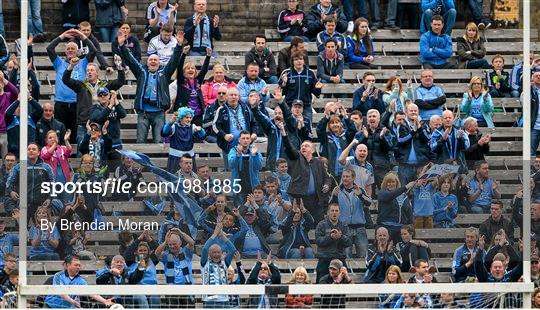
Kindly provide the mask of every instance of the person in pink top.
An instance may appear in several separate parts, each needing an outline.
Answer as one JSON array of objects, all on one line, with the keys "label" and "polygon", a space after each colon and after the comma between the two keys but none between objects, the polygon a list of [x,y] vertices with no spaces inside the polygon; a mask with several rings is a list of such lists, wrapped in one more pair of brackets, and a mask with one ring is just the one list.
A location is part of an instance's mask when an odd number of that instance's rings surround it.
[{"label": "person in pink top", "polygon": [[8,107],[18,98],[19,93],[16,86],[14,85],[6,79],[2,71],[0,71],[0,115],[3,117],[0,117],[0,154],[2,159],[8,151],[7,146],[8,146],[7,135],[7,130],[4,116]]},{"label": "person in pink top", "polygon": [[59,140],[56,131],[51,130],[47,132],[46,141],[46,146],[43,147],[41,151],[41,157],[43,161],[51,166],[56,181],[59,182],[65,183],[71,180],[71,171],[68,159],[73,150],[69,142],[71,132],[68,128],[64,137],[65,145],[59,145]]},{"label": "person in pink top", "polygon": [[225,75],[225,68],[219,64],[214,65],[212,73],[213,77],[208,80],[202,87],[202,90],[204,101],[205,108],[206,107],[217,99],[218,95],[218,91],[221,86],[225,86],[227,88],[235,87],[237,85],[228,79]]}]

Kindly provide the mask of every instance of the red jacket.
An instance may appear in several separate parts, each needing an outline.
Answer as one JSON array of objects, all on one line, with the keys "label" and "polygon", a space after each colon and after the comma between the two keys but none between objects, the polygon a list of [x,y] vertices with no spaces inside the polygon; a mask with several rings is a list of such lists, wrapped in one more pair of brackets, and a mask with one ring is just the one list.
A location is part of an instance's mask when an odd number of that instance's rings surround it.
[{"label": "red jacket", "polygon": [[203,96],[204,100],[204,106],[206,107],[217,99],[217,95],[218,89],[222,86],[224,86],[228,88],[235,87],[236,83],[229,81],[225,79],[223,83],[218,83],[213,80],[209,81],[208,81],[203,84],[202,89]]},{"label": "red jacket", "polygon": [[313,302],[313,296],[311,295],[297,295],[287,294],[285,298],[285,300],[287,308],[311,308],[311,306]]},{"label": "red jacket", "polygon": [[61,145],[57,146],[55,152],[51,154],[49,151],[50,146],[47,145],[42,148],[41,153],[41,157],[44,162],[51,166],[55,178],[58,176],[57,169],[59,163],[63,173],[66,181],[71,181],[71,171],[68,159],[72,151],[66,148],[68,147]]}]

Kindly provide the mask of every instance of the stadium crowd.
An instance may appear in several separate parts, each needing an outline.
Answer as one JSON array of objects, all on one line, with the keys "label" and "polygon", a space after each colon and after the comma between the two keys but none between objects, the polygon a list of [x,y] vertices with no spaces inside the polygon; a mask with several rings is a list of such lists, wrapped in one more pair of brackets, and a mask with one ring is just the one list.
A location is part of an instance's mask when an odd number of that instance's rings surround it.
[{"label": "stadium crowd", "polygon": [[[253,48],[245,53],[245,74],[238,82],[228,78],[226,69],[218,64],[210,66],[210,58],[217,56],[213,41],[222,39],[220,16],[208,14],[206,0],[194,0],[193,15],[177,26],[177,5],[159,0],[148,5],[144,45],[129,29],[127,4],[122,0],[96,0],[96,24],[91,26],[88,1],[63,1],[63,32],[56,37],[44,32],[39,13],[40,0],[32,0],[29,43],[28,187],[29,261],[63,260],[64,269],[53,276],[50,284],[88,284],[79,274],[84,260],[97,260],[88,247],[85,229],[60,230],[57,226],[40,225],[65,220],[87,224],[104,222],[103,201],[134,201],[136,193],[115,194],[105,197],[91,192],[53,197],[42,191],[42,182],[102,182],[113,176],[134,188],[145,180],[141,168],[128,156],[116,152],[122,149],[122,121],[129,113],[121,103],[120,92],[129,72],[135,76],[136,142],[157,147],[159,143],[169,143],[166,171],[188,182],[215,180],[209,165],[197,163],[196,144],[216,144],[222,150],[223,165],[240,189],[237,193],[201,189],[186,194],[201,210],[195,219],[186,217],[171,199],[167,217],[160,225],[159,234],[120,232],[118,252],[108,258],[109,266],[96,272],[96,284],[158,284],[156,264],[162,262],[166,285],[200,284],[193,278],[194,256],[199,255],[202,284],[280,284],[282,280],[275,259],[317,259],[316,283],[342,284],[355,282],[348,272],[347,259],[365,260],[363,283],[435,283],[430,243],[415,238],[415,229],[456,228],[456,216],[466,213],[491,214],[478,228],[466,228],[462,245],[454,250],[452,277],[455,282],[518,282],[522,276],[521,243],[515,236],[522,225],[522,191],[516,193],[511,205],[502,203],[499,182],[490,176],[490,134],[482,134],[479,128],[495,128],[493,99],[522,96],[522,74],[532,74],[532,157],[540,144],[540,58],[531,52],[532,73],[523,73],[523,63],[516,63],[510,72],[504,68],[504,57],[498,54],[488,63],[482,33],[491,23],[481,14],[482,1],[467,2],[475,20],[466,25],[463,36],[456,37],[457,51],[451,46],[456,12],[453,1],[420,1],[408,4],[387,0],[386,19],[381,21],[379,0],[357,1],[358,11],[354,12],[351,0],[342,0],[342,6],[321,0],[304,13],[296,0],[290,0],[276,22],[281,39],[291,44],[274,55],[264,35],[256,35]],[[7,215],[19,220],[19,193],[20,75],[20,50],[10,52],[4,38],[0,36],[0,150],[3,162],[0,174],[0,195]],[[373,32],[384,27],[397,32],[401,27],[420,28],[419,48],[422,67],[419,86],[395,74],[382,87],[378,88]],[[321,119],[315,122],[313,101],[328,84],[343,84],[345,69],[367,69],[353,95],[352,110],[337,99],[328,99]],[[486,69],[486,76],[472,76],[457,111],[446,109],[447,96],[444,87],[437,84],[437,69]],[[16,247],[20,242],[17,234],[6,231],[6,223],[0,219],[0,283],[3,294],[17,289]],[[380,295],[380,308],[457,306],[453,293]],[[54,101],[42,100],[31,44],[49,39],[47,54],[55,70]],[[532,217],[533,243],[532,273],[536,284],[540,284],[537,238],[540,232],[540,158],[534,164]],[[158,307],[165,301],[155,296],[94,296],[94,300],[108,306],[115,302],[143,308]],[[204,307],[239,307],[242,301],[237,295],[204,295]],[[50,296],[44,297],[44,305],[54,308],[81,306],[79,296]],[[249,307],[275,307],[279,299],[270,293],[248,299]],[[286,295],[285,304],[293,308],[311,307],[315,297]],[[301,267],[294,269],[290,283],[311,283],[311,270]],[[315,41],[318,49],[316,72],[310,69],[305,45]],[[321,299],[321,307],[345,306],[345,295]],[[167,307],[192,305],[192,297],[167,299]],[[104,57],[99,42],[112,42],[112,59]],[[256,259],[256,263],[246,275],[241,259]],[[204,56],[204,63],[198,69],[188,56]],[[375,241],[369,242],[367,230],[375,228]],[[65,42],[63,55],[56,53],[56,46]],[[149,200],[144,200],[150,209],[159,207]],[[479,307],[493,306],[479,298]],[[277,253],[270,251],[271,244],[279,244]],[[75,157],[81,166],[71,169]],[[116,72],[116,79],[101,77]],[[412,277],[405,280],[401,274],[410,272]],[[511,209],[511,219],[502,214]],[[309,239],[314,230],[315,244]],[[0,17],[0,35],[4,28]]]}]

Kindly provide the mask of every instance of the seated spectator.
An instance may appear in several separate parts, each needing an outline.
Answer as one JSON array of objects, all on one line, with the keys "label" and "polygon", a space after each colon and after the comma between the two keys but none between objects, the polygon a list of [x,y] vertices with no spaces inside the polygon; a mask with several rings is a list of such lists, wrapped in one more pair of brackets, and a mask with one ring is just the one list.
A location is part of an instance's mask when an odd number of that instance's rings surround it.
[{"label": "seated spectator", "polygon": [[173,55],[174,50],[177,44],[182,44],[182,42],[177,42],[176,38],[172,36],[173,32],[173,29],[169,27],[165,25],[160,29],[160,34],[151,39],[148,45],[147,56],[156,54],[159,58],[159,65],[165,67]]},{"label": "seated spectator", "polygon": [[[88,285],[87,281],[80,275],[81,265],[80,257],[74,256],[69,256],[64,259],[63,265],[63,269],[54,274],[52,281],[52,286],[81,285]],[[43,304],[49,308],[83,308],[89,306],[81,303],[81,298],[77,295],[47,295]],[[97,295],[90,295],[90,297],[108,307],[112,306],[114,304],[111,299],[106,299],[101,296],[96,294]]]},{"label": "seated spectator", "polygon": [[81,229],[77,229],[73,228],[69,233],[69,241],[67,242],[67,246],[65,250],[65,255],[77,255],[82,260],[90,260],[95,261],[96,259],[94,253],[86,248],[87,239],[85,231]]},{"label": "seated spectator", "polygon": [[95,161],[96,168],[104,168],[107,164],[107,158],[108,154],[112,149],[112,142],[111,138],[107,135],[107,125],[108,125],[107,121],[103,127],[96,123],[91,123],[88,120],[87,125],[87,132],[78,146],[78,151],[82,154],[90,154]]},{"label": "seated spectator", "polygon": [[[341,154],[339,158],[340,164],[344,166],[344,169],[352,169],[355,175],[354,184],[366,192],[368,197],[372,197],[374,180],[374,170],[372,165],[366,160],[369,152],[367,146],[364,144],[358,144],[358,140],[354,139]],[[354,156],[348,156],[351,151],[355,146]]]},{"label": "seated spectator", "polygon": [[283,237],[280,243],[278,254],[278,257],[286,259],[311,259],[315,258],[314,253],[309,236],[309,231],[313,229],[315,225],[313,218],[310,213],[305,207],[301,199],[294,199],[292,209],[289,213],[286,218],[279,226],[282,232]]},{"label": "seated spectator", "polygon": [[[184,29],[185,37],[187,41],[187,45],[191,46],[189,56],[202,56],[207,55],[208,48],[214,51],[213,40],[221,40],[222,36],[219,27],[219,23],[220,19],[218,15],[214,15],[212,19],[206,14],[207,6],[207,0],[194,0],[194,9],[195,13],[190,17],[186,18]],[[211,56],[218,56],[215,52]]]},{"label": "seated spectator", "polygon": [[440,176],[438,182],[438,190],[433,196],[433,223],[435,228],[455,228],[455,219],[458,213],[458,201],[456,195],[452,193],[453,189],[453,181],[451,175]]},{"label": "seated spectator", "polygon": [[416,237],[415,232],[414,226],[410,225],[403,225],[400,231],[401,237],[401,241],[396,244],[396,247],[399,251],[401,258],[402,258],[401,269],[405,271],[409,271],[413,265],[418,259],[422,259],[428,262],[431,256],[431,251],[429,247],[429,244],[422,240],[413,239]]},{"label": "seated spectator", "polygon": [[372,109],[378,110],[381,115],[385,112],[385,105],[383,101],[383,91],[375,86],[375,77],[374,73],[370,72],[365,72],[362,78],[362,86],[353,92],[353,105],[352,109],[357,110],[361,112],[363,116],[367,116],[367,112]]},{"label": "seated spectator", "polygon": [[486,50],[484,46],[484,38],[480,36],[478,26],[474,23],[468,23],[465,29],[465,34],[461,37],[457,37],[457,51],[458,59],[461,68],[470,69],[488,69],[491,67],[485,58]]},{"label": "seated spectator", "polygon": [[476,214],[489,213],[490,207],[494,199],[497,200],[501,198],[501,194],[499,190],[499,186],[498,182],[489,177],[489,164],[485,161],[479,161],[475,163],[475,176],[469,181],[468,186],[469,190],[467,194],[468,195],[467,199],[470,204],[469,211]]},{"label": "seated spectator", "polygon": [[[236,83],[230,80],[225,74],[225,68],[220,64],[214,64],[212,71],[212,77],[203,84],[201,88],[203,95],[205,108],[206,108],[219,99],[220,92],[222,87],[225,87],[225,92],[219,101],[221,103],[225,102],[226,89],[236,87]],[[216,108],[214,111],[218,109]]]},{"label": "seated spectator", "polygon": [[399,242],[400,229],[405,224],[411,224],[413,221],[413,213],[410,201],[406,194],[415,184],[414,180],[403,186],[401,185],[398,176],[392,172],[387,174],[382,181],[380,191],[378,192],[379,212],[377,220],[377,224],[386,228],[390,234],[391,240],[395,243]]},{"label": "seated spectator", "polygon": [[53,223],[50,209],[46,206],[40,206],[32,216],[34,219],[34,224],[30,227],[29,235],[31,246],[28,259],[32,261],[51,260],[59,260],[61,256],[55,251],[59,244],[60,238],[58,227],[52,225]]},{"label": "seated spectator", "polygon": [[254,44],[255,45],[245,56],[245,63],[246,69],[250,63],[256,63],[259,67],[259,78],[263,79],[267,84],[275,84],[278,82],[277,71],[277,66],[272,51],[266,46],[267,40],[264,35],[258,35],[255,37]]},{"label": "seated spectator", "polygon": [[[334,259],[329,262],[328,266],[328,273],[321,277],[317,283],[322,284],[349,284],[353,283],[352,278],[349,276],[346,265],[344,265],[343,261],[338,259]],[[321,308],[344,308],[346,305],[346,295],[323,295],[321,299]],[[317,277],[319,276],[317,272]]]},{"label": "seated spectator", "polygon": [[486,84],[490,93],[491,97],[495,98],[506,97],[510,97],[511,88],[510,85],[510,73],[504,70],[504,66],[505,62],[503,57],[498,54],[492,58],[491,65],[491,69],[487,73]]},{"label": "seated spectator", "polygon": [[312,215],[316,223],[324,218],[324,210],[327,205],[331,183],[331,179],[321,159],[313,157],[314,147],[310,141],[303,141],[299,151],[293,147],[283,124],[281,122],[278,126],[283,137],[283,142],[286,149],[286,154],[289,159],[288,163],[291,179],[287,192],[291,200],[300,197]]},{"label": "seated spectator", "polygon": [[150,42],[150,40],[158,35],[163,26],[167,26],[171,29],[175,28],[176,19],[177,15],[178,4],[169,4],[168,0],[158,0],[153,2],[148,6],[146,14],[147,24],[145,30],[144,37],[144,41],[148,43]]},{"label": "seated spectator", "polygon": [[[146,66],[137,61],[128,49],[125,43],[127,38],[124,34],[119,34],[118,38],[122,59],[129,67],[137,79],[137,86],[134,107],[138,113],[137,122],[137,143],[146,143],[149,129],[152,125],[152,135],[154,143],[161,143],[160,133],[165,121],[165,110],[170,108],[171,101],[168,87],[173,73],[178,66],[181,56],[181,46],[177,45],[171,59],[164,68],[160,68],[159,63],[159,56],[153,55],[148,57]],[[183,36],[180,32],[177,36],[177,42],[183,42]],[[187,53],[186,47],[183,53]]]},{"label": "seated spectator", "polygon": [[490,213],[490,217],[480,224],[479,232],[481,237],[482,236],[488,240],[487,245],[489,248],[490,244],[489,242],[492,236],[493,236],[502,229],[505,233],[507,237],[507,240],[512,241],[514,234],[514,229],[513,225],[510,220],[506,219],[502,214],[503,210],[503,205],[502,201],[498,200],[491,201]]},{"label": "seated spectator", "polygon": [[[399,267],[395,265],[391,265],[386,271],[385,277],[384,284],[401,284],[405,283],[402,277],[401,271]],[[401,297],[401,294],[378,294],[379,302],[379,308],[382,309],[388,308],[393,309],[398,301]]]},{"label": "seated spectator", "polygon": [[367,126],[360,132],[355,135],[355,139],[357,139],[360,144],[365,144],[370,151],[369,152],[367,159],[374,167],[374,174],[376,187],[380,184],[387,172],[391,170],[392,166],[390,159],[390,151],[392,150],[394,142],[392,133],[385,127],[380,124],[380,113],[376,110],[372,109],[367,112]]},{"label": "seated spectator", "polygon": [[[96,50],[95,55],[100,65],[100,70],[105,70],[109,73],[113,72],[113,68],[109,66],[108,62],[105,58],[101,49],[100,43],[97,39],[92,32],[92,27],[90,23],[86,21],[84,21],[79,24],[79,31],[91,41],[94,46]],[[81,38],[75,38],[75,42],[79,48],[78,57],[83,58],[90,53],[90,48],[84,41],[81,36]]]},{"label": "seated spectator", "polygon": [[[235,208],[231,211],[226,210],[227,200],[225,195],[221,194],[216,197],[215,203],[211,205],[202,213],[197,221],[197,225],[206,231],[210,235],[214,232],[215,228],[218,223],[222,223],[222,230],[231,242],[235,242],[239,236],[248,231],[248,226],[243,217],[241,217],[239,210]],[[224,243],[219,244],[224,246]]]},{"label": "seated spectator", "polygon": [[[5,115],[6,111],[11,104],[18,99],[19,93],[17,87],[6,79],[2,71],[0,69],[0,115]],[[7,129],[7,125],[4,117],[0,117],[0,146],[1,150],[0,152],[3,158],[8,152]]]},{"label": "seated spectator", "polygon": [[463,94],[463,98],[460,107],[461,112],[465,113],[467,118],[471,116],[477,120],[478,126],[483,127],[494,128],[495,126],[492,118],[493,108],[493,102],[490,95],[484,85],[481,77],[475,76],[471,78],[468,90]]},{"label": "seated spectator", "polygon": [[419,112],[420,120],[426,122],[431,121],[431,117],[435,115],[442,117],[443,107],[446,102],[446,96],[442,87],[433,83],[434,78],[432,69],[424,69],[421,73],[421,84],[414,90],[414,103],[419,107]]},{"label": "seated spectator", "polygon": [[[328,273],[328,266],[332,266],[332,262],[340,261],[345,264],[346,255],[345,254],[345,249],[351,246],[351,239],[349,236],[349,232],[348,225],[340,220],[340,206],[336,203],[329,203],[327,211],[327,216],[320,222],[317,225],[315,233],[316,242],[318,249],[316,256],[318,259],[316,270],[317,274],[317,283],[321,283],[322,279]],[[338,270],[342,268],[339,266]]]},{"label": "seated spectator", "polygon": [[[415,273],[406,283],[426,284],[437,283],[437,279],[432,275],[430,273],[430,269],[429,264],[426,260],[422,259],[417,259],[414,264]],[[418,297],[423,300],[423,306],[431,308],[437,300],[434,300],[435,297],[430,294],[422,294]]]},{"label": "seated spectator", "polygon": [[[232,262],[236,249],[234,245],[226,236],[221,229],[221,225],[218,224],[213,234],[205,243],[202,249],[200,262],[201,266],[202,282],[203,285],[224,285],[228,284],[227,275],[227,271]],[[230,301],[228,296],[223,294],[218,295],[204,295],[202,298],[204,308],[219,308],[228,307]],[[225,244],[224,250],[226,254],[226,257],[224,254],[221,247],[215,242],[218,237],[222,239]]]},{"label": "seated spectator", "polygon": [[307,51],[305,49],[305,41],[300,37],[294,36],[290,41],[290,45],[281,49],[278,54],[278,65],[277,72],[280,78],[283,74],[283,71],[293,66],[292,58],[291,57],[294,53],[298,52],[302,52],[304,60],[305,65],[309,67],[309,59],[307,55]]},{"label": "seated spectator", "polygon": [[123,188],[128,188],[127,192],[114,193],[114,194],[111,198],[117,201],[133,201],[137,193],[137,189],[139,184],[144,181],[142,173],[142,167],[135,168],[133,164],[133,160],[129,157],[122,155],[121,159],[121,163],[114,172],[114,178],[117,179],[122,189]]},{"label": "seated spectator", "polygon": [[173,115],[170,121],[166,123],[161,132],[162,137],[170,137],[170,143],[169,154],[167,164],[167,170],[173,174],[177,172],[179,167],[180,159],[184,154],[189,154],[193,159],[195,155],[193,149],[194,143],[196,138],[202,140],[205,135],[205,130],[196,125],[192,124],[192,118],[194,113],[192,109],[186,107],[182,107]]},{"label": "seated spectator", "polygon": [[277,31],[279,32],[281,39],[285,42],[289,42],[296,36],[301,37],[305,42],[309,42],[309,38],[304,35],[306,28],[304,25],[304,19],[306,18],[306,14],[298,8],[298,0],[289,0],[287,9],[280,12],[278,16]]},{"label": "seated spectator", "polygon": [[64,137],[65,145],[60,145],[58,136],[56,132],[51,130],[46,134],[47,143],[41,150],[41,157],[44,162],[50,165],[56,182],[65,183],[71,181],[71,168],[68,159],[73,149],[69,142],[69,138],[71,133],[68,129]]},{"label": "seated spectator", "polygon": [[[204,111],[202,123],[202,128],[206,131],[206,136],[205,141],[212,143],[217,143],[217,138],[216,134],[213,129],[214,121],[216,114],[217,110],[227,104],[226,96],[228,87],[222,85],[217,91],[217,98],[213,101],[207,106],[206,106]],[[210,82],[206,82],[202,87],[203,97],[205,92],[205,87]],[[215,68],[217,65],[213,67]]]},{"label": "seated spectator", "polygon": [[[313,295],[297,295],[287,294],[285,297],[285,303],[287,308],[311,308],[313,301]],[[298,266],[294,271],[288,284],[310,284],[312,283],[310,279],[309,275],[307,271],[303,266]]]},{"label": "seated spectator", "polygon": [[[128,49],[137,61],[140,62],[141,60],[141,49],[140,45],[139,40],[135,35],[131,33],[131,27],[129,23],[125,22],[120,25],[119,32],[123,34],[123,35],[127,37],[125,44]],[[115,56],[121,57],[120,49],[117,38],[117,33],[112,41],[111,46],[113,58],[116,59]]]},{"label": "seated spectator", "polygon": [[118,1],[113,1],[109,2],[107,1],[96,3],[96,27],[100,34],[102,42],[112,42],[116,41],[117,32],[119,27],[124,19],[127,19],[128,13],[129,12],[125,4],[125,0]]},{"label": "seated spectator", "polygon": [[[73,176],[73,181],[76,185],[78,183],[95,182],[102,182],[107,172],[107,167],[96,166],[97,161],[89,154],[84,154],[81,158],[80,166],[76,173]],[[101,193],[95,193],[85,190],[84,189],[78,202],[79,206],[84,206],[84,211],[89,214],[90,221],[102,219],[102,213],[99,207],[101,197]],[[86,219],[85,215],[84,219]]]},{"label": "seated spectator", "polygon": [[336,27],[336,20],[331,16],[326,16],[323,21],[325,30],[322,31],[317,34],[316,43],[317,41],[317,48],[319,53],[325,51],[326,43],[329,39],[334,39],[336,42],[336,51],[343,55],[347,55],[347,43],[344,35],[340,33],[335,31]]},{"label": "seated spectator", "polygon": [[[259,256],[247,279],[246,284],[269,285],[281,284],[281,276],[279,268],[271,262],[271,254],[269,254],[265,262]],[[257,306],[261,308],[274,308],[278,306],[279,302],[277,294],[268,293],[263,295],[252,295],[249,297],[248,306],[253,307]]]},{"label": "seated spectator", "polygon": [[540,103],[540,70],[534,72],[531,78],[531,114],[531,157],[536,155],[537,150],[540,143],[540,115],[538,106]]},{"label": "seated spectator", "polygon": [[[355,172],[350,168],[346,168],[341,177],[341,184],[333,190],[330,202],[340,205],[340,221],[347,225],[349,229],[348,235],[351,240],[352,246],[345,249],[348,258],[356,258],[365,257],[367,252],[368,242],[366,227],[370,228],[374,226],[369,210],[369,206],[373,204],[366,191],[354,184],[355,176]],[[355,255],[353,255],[353,245],[355,249]]]},{"label": "seated spectator", "polygon": [[[477,255],[477,251],[483,251],[484,244],[479,245],[479,233],[477,228],[470,227],[465,230],[465,243],[456,249],[453,256],[452,269],[452,275],[455,282],[465,282],[466,279],[470,277],[475,277],[475,266],[473,265],[475,261],[475,256],[483,256],[482,252]],[[482,242],[484,242],[484,238],[482,238]]]},{"label": "seated spectator", "polygon": [[[510,86],[511,84],[511,97],[515,98],[519,98],[523,90],[523,70],[524,66],[523,61],[518,61],[513,67],[511,73]],[[532,50],[529,57],[531,66],[531,70],[532,74],[540,69],[540,58],[536,58],[535,54]]]},{"label": "seated spectator", "polygon": [[[158,284],[157,277],[157,270],[156,266],[159,262],[159,260],[155,253],[155,251],[158,245],[156,241],[148,241],[149,235],[146,230],[132,245],[128,246],[124,255],[126,258],[126,262],[129,267],[128,276],[130,284],[147,285],[154,285]],[[141,294],[137,301],[139,308],[160,308],[160,296],[154,295],[145,296]],[[142,275],[139,271],[143,271]]]},{"label": "seated spectator", "polygon": [[63,123],[54,118],[54,105],[50,102],[47,101],[42,104],[43,112],[42,118],[36,123],[37,133],[36,142],[42,147],[46,145],[47,141],[47,137],[46,136],[49,131],[55,131],[59,140],[59,144],[64,144],[64,137],[66,133],[66,129]]},{"label": "seated spectator", "polygon": [[445,110],[442,115],[443,121],[443,127],[434,131],[431,138],[430,147],[432,152],[436,154],[436,159],[440,162],[450,161],[454,162],[460,166],[460,173],[467,173],[464,151],[470,147],[470,142],[466,133],[460,128],[459,129],[454,126],[454,116],[451,110]]},{"label": "seated spectator", "polygon": [[366,272],[364,276],[364,283],[382,283],[385,279],[386,272],[389,267],[393,265],[397,266],[401,265],[401,257],[398,251],[390,237],[388,230],[384,227],[380,226],[375,230],[375,243],[369,246],[366,258]]},{"label": "seated spectator", "polygon": [[[108,266],[102,269],[96,270],[96,285],[124,285],[129,284],[128,271],[125,265],[125,260],[122,255],[114,255],[111,260],[110,267]],[[121,296],[116,296],[112,297],[113,302],[124,304],[122,305],[134,306],[133,299],[137,297]]]},{"label": "seated spectator", "polygon": [[[199,179],[198,175],[194,172],[194,159],[191,155],[187,154],[181,155],[179,169],[176,173],[179,177],[181,182],[186,179],[193,183],[195,180]],[[189,194],[193,196],[195,195],[193,187],[189,193]]]},{"label": "seated spectator", "polygon": [[347,66],[351,69],[375,69],[375,66],[372,64],[374,60],[374,53],[373,40],[370,33],[368,20],[364,18],[359,18],[355,21],[353,30],[349,36],[347,36],[347,53],[345,54]]},{"label": "seated spectator", "polygon": [[407,82],[407,87],[405,91],[403,85],[399,76],[392,76],[387,82],[385,91],[383,95],[383,101],[386,107],[391,107],[392,112],[404,112],[406,109],[406,102],[413,99],[412,89],[412,85],[410,79]]},{"label": "seated spectator", "polygon": [[313,39],[317,36],[318,33],[324,30],[323,22],[327,16],[332,16],[336,21],[336,28],[337,32],[342,33],[346,32],[348,25],[347,20],[341,9],[337,6],[334,6],[331,2],[331,0],[319,0],[319,4],[315,4],[310,8],[310,12],[307,14],[305,22],[305,34],[308,38]]},{"label": "seated spectator", "polygon": [[[12,252],[5,252],[7,253],[2,253],[2,257],[0,275],[0,283],[4,283],[8,279],[9,275],[12,271],[17,269],[17,256]],[[0,234],[1,242],[7,246],[7,248],[11,248],[13,252],[14,246],[18,244],[18,236],[12,233],[5,233],[4,228],[5,230],[5,222],[1,220],[0,225],[0,230],[1,230]]]},{"label": "seated spectator", "polygon": [[436,15],[431,18],[431,30],[421,35],[420,42],[420,57],[423,68],[430,69],[454,69],[456,66],[447,60],[452,56],[452,42],[450,36],[442,32],[443,21],[442,16]]},{"label": "seated spectator", "polygon": [[443,23],[445,25],[444,30],[441,27],[442,33],[450,36],[455,22],[457,13],[455,7],[454,2],[450,0],[435,1],[425,0],[421,1],[422,16],[422,20],[420,24],[420,29],[421,33],[426,33],[430,27],[430,23],[432,24],[433,19],[431,18],[434,16],[440,16]]},{"label": "seated spectator", "polygon": [[474,163],[480,160],[485,160],[485,156],[489,153],[490,148],[489,144],[491,141],[491,134],[483,135],[478,129],[478,124],[477,120],[473,117],[467,117],[463,122],[463,127],[468,137],[470,142],[470,146],[465,152],[465,158],[469,169],[473,169]]},{"label": "seated spectator", "polygon": [[[17,157],[12,153],[7,153],[3,158],[1,167],[0,168],[0,202],[3,203],[6,214],[12,216],[16,213],[12,213],[18,208],[17,204],[18,202],[11,199],[10,194],[7,187],[7,182],[10,174],[14,167],[17,163]],[[0,268],[1,266],[1,253],[0,255]],[[13,252],[10,250],[4,250],[8,252]]]},{"label": "seated spectator", "polygon": [[334,39],[331,38],[325,41],[325,50],[318,55],[317,60],[317,75],[323,83],[344,83],[343,73],[344,59],[343,55],[337,52],[336,53],[337,43]]},{"label": "seated spectator", "polygon": [[9,59],[9,51],[8,46],[5,39],[5,34],[3,30],[3,15],[0,15],[0,31],[1,29],[0,33],[0,69],[4,70],[4,66],[5,66]]},{"label": "seated spectator", "polygon": [[[7,151],[14,154],[19,154],[20,124],[20,100],[16,100],[6,109],[4,117],[7,131],[7,140],[8,144]],[[43,109],[39,103],[28,94],[28,104],[29,108],[27,134],[27,142],[35,142],[37,138],[37,129],[36,124],[43,114]]]},{"label": "seated spectator", "polygon": [[252,63],[247,66],[246,70],[246,74],[238,83],[237,88],[240,95],[240,99],[241,103],[245,104],[249,104],[249,98],[252,92],[256,92],[259,96],[258,101],[263,113],[266,115],[265,103],[270,99],[270,95],[269,88],[266,83],[263,79],[259,77],[259,67],[257,63]]},{"label": "seated spectator", "polygon": [[[339,161],[342,151],[347,147],[354,137],[355,133],[354,129],[349,126],[345,129],[340,117],[335,115],[332,116],[327,108],[325,112],[325,117],[320,120],[317,126],[316,132],[321,142],[321,149],[320,154],[328,159],[329,163],[328,172],[333,176],[339,178],[343,170],[343,166]],[[342,113],[346,116],[346,112]]]}]

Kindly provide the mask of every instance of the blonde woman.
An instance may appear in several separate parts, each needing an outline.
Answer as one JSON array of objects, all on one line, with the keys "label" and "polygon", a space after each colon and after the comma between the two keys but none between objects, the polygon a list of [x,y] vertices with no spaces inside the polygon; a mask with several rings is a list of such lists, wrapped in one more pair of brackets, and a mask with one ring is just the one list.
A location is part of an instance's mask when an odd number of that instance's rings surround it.
[{"label": "blonde woman", "polygon": [[[391,265],[387,270],[385,275],[385,279],[384,284],[398,284],[405,283],[402,276],[400,267],[395,265]],[[379,294],[379,302],[380,300],[379,308],[394,308],[396,304],[401,297],[401,294]]]},{"label": "blonde woman", "polygon": [[463,94],[463,98],[460,107],[461,112],[465,113],[467,117],[474,117],[477,121],[479,127],[483,127],[494,128],[495,126],[492,117],[493,110],[494,108],[491,96],[485,86],[481,77],[475,76],[471,78],[467,91]]},{"label": "blonde woman", "polygon": [[328,158],[328,172],[335,177],[340,177],[343,170],[343,165],[338,161],[341,154],[354,139],[355,131],[353,130],[354,126],[349,123],[346,131],[342,122],[350,122],[343,114],[346,110],[342,107],[338,107],[337,112],[339,115],[332,114],[329,109],[325,109],[325,117],[320,120],[316,129],[317,136],[319,137],[321,145],[321,156]]},{"label": "blonde woman", "polygon": [[465,33],[463,36],[456,39],[457,43],[457,53],[460,65],[461,68],[470,69],[490,69],[491,67],[485,58],[486,50],[484,46],[484,39],[480,35],[478,27],[475,23],[471,22],[465,28]]},{"label": "blonde woman", "polygon": [[412,208],[407,193],[415,185],[415,181],[410,182],[404,186],[401,186],[397,173],[391,172],[386,174],[382,182],[380,190],[378,194],[379,208],[379,214],[377,220],[377,224],[386,228],[387,228],[391,238],[395,245],[401,240],[400,231],[402,226],[406,224],[412,224],[413,218]]},{"label": "blonde woman", "polygon": [[409,79],[405,90],[399,76],[393,76],[387,81],[386,88],[383,95],[383,101],[388,109],[392,112],[405,112],[406,108],[406,100],[413,100],[412,86]]},{"label": "blonde woman", "polygon": [[212,78],[205,82],[202,87],[202,91],[204,100],[205,107],[213,103],[218,98],[218,94],[221,87],[229,88],[237,86],[236,84],[228,79],[225,74],[226,72],[225,68],[221,64],[217,64],[213,66],[212,74]]},{"label": "blonde woman", "polygon": [[[313,295],[297,295],[287,294],[285,298],[286,306],[288,308],[311,308],[313,301]],[[289,284],[311,284],[311,279],[310,281],[309,275],[307,271],[303,266],[299,266],[294,271]]]}]

